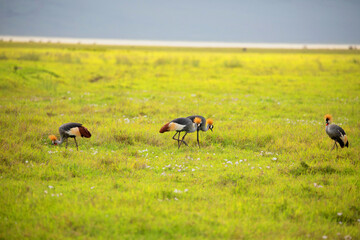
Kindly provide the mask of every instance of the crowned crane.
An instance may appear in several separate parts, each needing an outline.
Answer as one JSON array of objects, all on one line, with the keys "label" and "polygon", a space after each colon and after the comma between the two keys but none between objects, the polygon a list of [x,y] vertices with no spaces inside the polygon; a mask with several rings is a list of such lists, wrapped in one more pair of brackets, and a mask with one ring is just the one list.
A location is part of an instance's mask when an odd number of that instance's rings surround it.
[{"label": "crowned crane", "polygon": [[335,147],[338,148],[337,143],[339,143],[342,149],[344,146],[348,147],[349,143],[345,132],[342,128],[336,125],[331,123],[332,119],[332,117],[330,114],[326,114],[325,117],[326,125],[325,130],[329,137],[335,141],[334,145],[331,150],[332,151]]},{"label": "crowned crane", "polygon": [[202,116],[198,115],[193,115],[195,116],[188,116],[187,118],[191,119],[194,123],[195,118],[200,118],[201,120],[200,126],[197,129],[197,140],[199,148],[200,148],[199,137],[199,132],[200,130],[205,132],[209,130],[213,131],[213,120],[211,119],[206,119]]},{"label": "crowned crane", "polygon": [[78,151],[78,145],[76,139],[76,137],[83,137],[90,138],[91,134],[88,130],[88,129],[83,126],[79,123],[65,123],[59,127],[60,138],[60,142],[59,139],[58,141],[55,135],[50,135],[49,138],[52,142],[53,145],[59,145],[66,141],[66,147],[67,149],[68,142],[68,138],[74,138],[76,145]]},{"label": "crowned crane", "polygon": [[[177,118],[167,123],[161,128],[159,132],[162,133],[169,131],[176,131],[175,135],[173,137],[174,140],[178,141],[178,148],[180,148],[181,144],[184,143],[187,147],[188,145],[184,140],[185,136],[189,133],[195,132],[200,124],[202,119],[198,118],[194,119],[194,122],[188,118]],[[185,133],[181,140],[180,141],[180,136],[181,132],[185,132]],[[178,133],[178,138],[176,139],[175,137]]]}]

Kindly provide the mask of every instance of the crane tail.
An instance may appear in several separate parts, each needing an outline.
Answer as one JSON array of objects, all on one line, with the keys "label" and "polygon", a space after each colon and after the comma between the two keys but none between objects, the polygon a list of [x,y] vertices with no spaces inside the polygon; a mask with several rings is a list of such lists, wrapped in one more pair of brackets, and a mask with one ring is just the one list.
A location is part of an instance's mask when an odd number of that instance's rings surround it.
[{"label": "crane tail", "polygon": [[340,147],[343,148],[344,148],[344,142],[340,137],[336,137],[334,140],[338,143],[339,143]]},{"label": "crane tail", "polygon": [[160,131],[158,132],[163,133],[169,131],[170,131],[170,126],[169,128],[170,122],[166,124],[160,129]]},{"label": "crane tail", "polygon": [[81,137],[90,138],[91,136],[91,134],[88,130],[88,129],[82,126],[77,128],[79,128],[79,131],[81,135]]},{"label": "crane tail", "polygon": [[343,145],[346,146],[348,148],[349,143],[346,135],[344,135],[342,139],[345,144]]},{"label": "crane tail", "polygon": [[342,149],[343,148],[346,147],[344,146],[348,147],[348,140],[346,135],[344,134],[343,136],[342,133],[339,139],[339,143]]}]

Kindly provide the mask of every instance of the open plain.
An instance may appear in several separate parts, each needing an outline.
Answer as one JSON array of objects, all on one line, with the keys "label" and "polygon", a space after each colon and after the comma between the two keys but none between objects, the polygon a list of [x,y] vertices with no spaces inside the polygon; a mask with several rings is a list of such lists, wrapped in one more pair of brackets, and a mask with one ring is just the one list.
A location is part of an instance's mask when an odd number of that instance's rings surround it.
[{"label": "open plain", "polygon": [[[2,41],[0,48],[0,239],[298,239],[360,239],[360,52],[356,50],[213,49],[111,46],[45,43],[15,43]],[[173,132],[160,134],[159,129],[171,119],[197,114],[214,119],[214,132],[199,133],[201,148],[197,148],[196,133],[188,134],[186,138],[189,146],[178,149],[176,141],[171,139]],[[47,135],[54,134],[59,138],[58,127],[65,122],[79,122],[88,128],[92,135],[89,139],[78,139],[79,152],[71,138],[68,147],[51,145]],[[335,122],[346,131],[351,147],[330,151],[333,141],[326,135],[324,116],[332,113]]]}]

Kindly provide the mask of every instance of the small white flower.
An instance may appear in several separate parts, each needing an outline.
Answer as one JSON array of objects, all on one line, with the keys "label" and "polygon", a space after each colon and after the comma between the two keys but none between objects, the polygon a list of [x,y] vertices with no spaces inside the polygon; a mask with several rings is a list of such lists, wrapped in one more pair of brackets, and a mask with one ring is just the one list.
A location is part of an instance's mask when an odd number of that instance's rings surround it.
[{"label": "small white flower", "polygon": [[51,194],[52,197],[56,195],[52,194]]},{"label": "small white flower", "polygon": [[324,239],[327,239],[327,236],[325,235],[321,237]]},{"label": "small white flower", "polygon": [[50,185],[48,187],[51,189],[55,188],[54,187]]},{"label": "small white flower", "polygon": [[175,197],[174,199],[177,201],[179,199]]},{"label": "small white flower", "polygon": [[60,197],[61,196],[64,194],[60,193]]},{"label": "small white flower", "polygon": [[243,160],[239,160],[239,162],[243,162]]},{"label": "small white flower", "polygon": [[341,220],[340,222],[339,220],[339,224],[342,224]]},{"label": "small white flower", "polygon": [[340,216],[342,215],[342,212],[338,212],[337,215]]},{"label": "small white flower", "polygon": [[193,171],[195,171],[194,167],[192,170]]},{"label": "small white flower", "polygon": [[96,187],[93,186],[89,189],[94,189]]},{"label": "small white flower", "polygon": [[28,163],[28,160],[26,160],[25,163]]},{"label": "small white flower", "polygon": [[318,185],[317,183],[314,183],[314,187],[320,188],[324,187],[322,185]]},{"label": "small white flower", "polygon": [[239,164],[237,160],[235,163],[237,166]]},{"label": "small white flower", "polygon": [[184,192],[188,192],[188,189],[185,189]]},{"label": "small white flower", "polygon": [[45,189],[44,193],[47,194],[48,193]]},{"label": "small white flower", "polygon": [[275,161],[278,159],[275,157],[273,158],[271,159]]},{"label": "small white flower", "polygon": [[178,194],[182,193],[182,191],[177,189],[176,190],[175,188],[174,193],[180,193]]},{"label": "small white flower", "polygon": [[266,168],[270,169],[270,166],[266,166]]},{"label": "small white flower", "polygon": [[345,238],[343,239],[347,240],[351,240],[353,238],[349,235],[347,235],[343,237]]}]

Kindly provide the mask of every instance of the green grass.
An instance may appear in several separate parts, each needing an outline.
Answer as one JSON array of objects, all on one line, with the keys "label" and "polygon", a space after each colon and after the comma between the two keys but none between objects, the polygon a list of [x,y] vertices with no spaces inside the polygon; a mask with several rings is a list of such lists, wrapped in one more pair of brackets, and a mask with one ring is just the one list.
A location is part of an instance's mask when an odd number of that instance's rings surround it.
[{"label": "green grass", "polygon": [[[360,123],[360,51],[293,50],[227,49],[148,48],[0,42],[0,239],[58,239],[65,238],[98,239],[319,239],[326,235],[329,239],[360,238]],[[197,147],[196,134],[189,134],[186,139],[190,146],[178,148],[170,133],[159,134],[160,127],[171,119],[198,114],[214,119],[214,132],[200,133],[201,150]],[[90,130],[93,136],[89,139],[79,139],[79,152],[71,140],[67,150],[62,146],[51,146],[47,136],[53,134],[58,135],[58,127],[65,122],[80,122]],[[334,122],[344,127],[350,142],[350,148],[330,152],[333,142],[326,136],[323,116],[328,113],[333,114]]]}]

